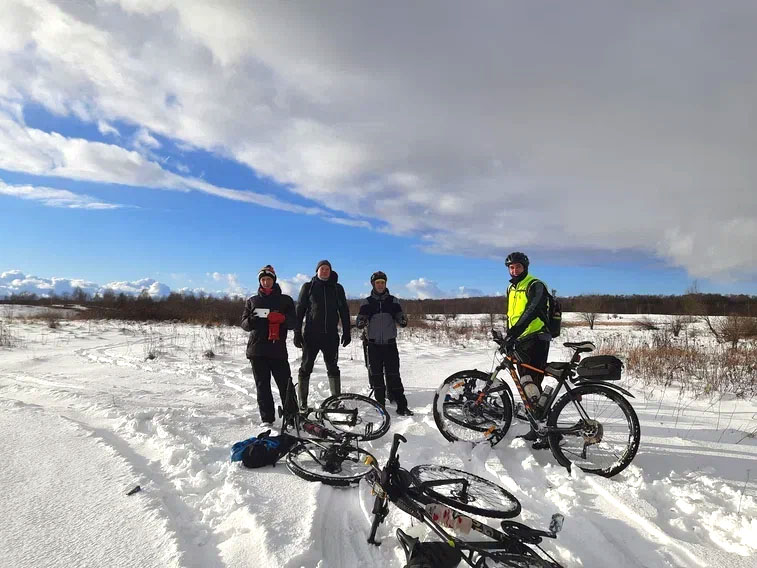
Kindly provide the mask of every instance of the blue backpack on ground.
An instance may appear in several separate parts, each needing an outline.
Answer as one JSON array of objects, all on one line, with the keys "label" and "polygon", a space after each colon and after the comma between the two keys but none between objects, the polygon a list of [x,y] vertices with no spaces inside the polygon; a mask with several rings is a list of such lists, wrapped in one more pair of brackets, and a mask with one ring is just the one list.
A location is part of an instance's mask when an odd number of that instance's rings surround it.
[{"label": "blue backpack on ground", "polygon": [[270,436],[271,431],[270,429],[256,436],[236,443],[231,447],[231,462],[241,461],[244,466],[248,468],[259,468],[269,465],[274,466],[279,459],[288,453],[291,448],[297,443],[297,438],[288,434],[284,434],[277,436]]}]

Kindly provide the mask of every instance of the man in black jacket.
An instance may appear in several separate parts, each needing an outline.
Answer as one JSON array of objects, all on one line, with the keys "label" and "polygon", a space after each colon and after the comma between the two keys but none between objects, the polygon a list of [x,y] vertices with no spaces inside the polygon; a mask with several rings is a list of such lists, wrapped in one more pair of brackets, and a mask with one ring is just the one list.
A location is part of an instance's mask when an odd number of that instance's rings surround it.
[{"label": "man in black jacket", "polygon": [[387,276],[383,271],[377,271],[371,276],[372,294],[362,301],[356,321],[356,326],[361,329],[365,328],[364,339],[366,343],[366,361],[369,371],[369,380],[377,401],[384,406],[386,395],[397,404],[397,414],[402,415],[413,415],[408,408],[399,369],[400,365],[398,349],[396,344],[397,326],[406,327],[407,319],[397,298],[391,295],[386,287]]},{"label": "man in black jacket", "polygon": [[297,406],[288,358],[286,343],[287,329],[294,329],[296,318],[294,303],[290,296],[282,294],[281,289],[276,282],[275,269],[270,265],[266,265],[259,272],[258,277],[260,286],[258,292],[247,300],[242,317],[241,326],[244,330],[250,332],[246,354],[251,363],[257,391],[257,400],[262,423],[270,425],[275,419],[275,411],[270,382],[272,373],[277,385],[282,403],[288,411],[295,411]]},{"label": "man in black jacket", "polygon": [[[303,349],[302,362],[299,370],[297,392],[301,408],[306,408],[309,389],[309,381],[318,352],[322,351],[327,370],[331,395],[341,394],[340,370],[337,364],[340,340],[337,326],[340,320],[342,329],[341,345],[345,347],[351,342],[351,331],[350,316],[344,289],[338,282],[338,274],[332,270],[329,260],[320,260],[317,265],[315,276],[301,287],[296,310],[296,321],[293,341],[296,347]],[[305,323],[303,335],[302,329],[303,319]]]}]

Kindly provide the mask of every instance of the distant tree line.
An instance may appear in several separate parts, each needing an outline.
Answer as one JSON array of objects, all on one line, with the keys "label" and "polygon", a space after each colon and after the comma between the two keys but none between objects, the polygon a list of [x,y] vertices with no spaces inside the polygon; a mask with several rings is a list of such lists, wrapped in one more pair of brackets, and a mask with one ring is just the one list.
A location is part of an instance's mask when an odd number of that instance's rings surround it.
[{"label": "distant tree line", "polygon": [[[204,294],[188,294],[173,293],[163,298],[151,298],[145,290],[137,296],[109,291],[91,296],[77,288],[71,294],[44,296],[28,293],[14,294],[0,300],[0,304],[21,304],[41,306],[63,306],[80,305],[89,308],[80,312],[80,317],[145,321],[177,320],[187,322],[238,325],[245,300],[240,297],[217,297]],[[592,314],[659,314],[705,316],[731,315],[757,317],[757,296],[690,293],[681,295],[584,295],[559,298],[564,311]],[[503,314],[506,310],[506,298],[502,296],[445,299],[402,299],[403,308],[408,315],[419,316],[437,314],[453,316],[460,314]],[[357,313],[360,299],[348,300],[353,316]]]}]

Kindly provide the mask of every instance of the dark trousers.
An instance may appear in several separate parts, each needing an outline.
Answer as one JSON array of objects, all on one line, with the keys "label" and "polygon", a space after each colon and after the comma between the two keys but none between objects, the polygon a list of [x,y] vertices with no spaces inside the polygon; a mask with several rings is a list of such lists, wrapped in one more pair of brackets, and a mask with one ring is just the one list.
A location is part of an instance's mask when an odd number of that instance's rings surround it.
[{"label": "dark trousers", "polygon": [[340,394],[340,370],[338,366],[338,352],[340,339],[338,334],[316,334],[305,337],[302,353],[302,360],[298,375],[298,395],[301,406],[306,406],[309,389],[309,381],[318,352],[322,352],[330,385],[331,395]]},{"label": "dark trousers", "polygon": [[[536,336],[526,338],[526,339],[515,344],[517,352],[522,357],[522,362],[538,369],[544,370],[547,362],[550,345],[550,341]],[[537,372],[518,364],[519,375],[530,375],[537,386],[541,388],[541,384],[544,374]]]},{"label": "dark trousers", "polygon": [[283,406],[286,412],[295,412],[297,407],[294,388],[291,378],[291,371],[288,360],[262,357],[252,357],[251,362],[257,393],[257,401],[262,422],[273,422],[275,418],[275,410],[271,387],[271,374],[277,385]]},{"label": "dark trousers", "polygon": [[401,380],[399,355],[396,343],[380,344],[368,342],[367,349],[370,385],[374,390],[375,397],[380,404],[385,405],[387,391],[390,399],[396,401],[398,410],[407,408],[407,400],[404,394],[404,388]]}]

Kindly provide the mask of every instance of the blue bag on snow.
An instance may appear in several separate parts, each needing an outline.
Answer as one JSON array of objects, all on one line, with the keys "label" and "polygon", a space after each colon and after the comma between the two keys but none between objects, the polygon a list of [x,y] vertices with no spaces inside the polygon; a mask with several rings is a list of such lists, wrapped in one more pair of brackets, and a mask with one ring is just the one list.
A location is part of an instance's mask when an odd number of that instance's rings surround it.
[{"label": "blue bag on snow", "polygon": [[256,436],[236,443],[231,447],[231,461],[241,461],[245,467],[252,468],[259,468],[268,465],[274,465],[283,456],[288,453],[292,446],[297,442],[297,438],[287,434],[283,434],[278,436],[270,436],[271,430],[268,430]]}]

